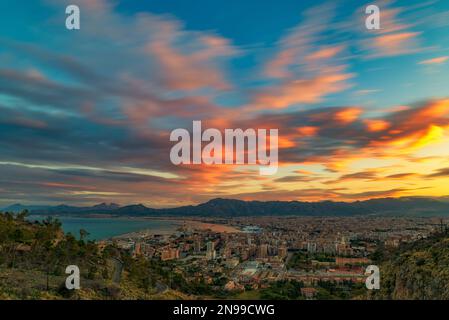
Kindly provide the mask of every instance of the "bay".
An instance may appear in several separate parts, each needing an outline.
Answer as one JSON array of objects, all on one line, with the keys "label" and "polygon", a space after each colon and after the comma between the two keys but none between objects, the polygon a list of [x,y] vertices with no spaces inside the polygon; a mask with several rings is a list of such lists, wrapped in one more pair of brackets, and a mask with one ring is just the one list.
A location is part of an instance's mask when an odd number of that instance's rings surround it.
[{"label": "bay", "polygon": [[[65,233],[70,233],[79,238],[79,230],[82,229],[86,230],[89,234],[86,238],[89,240],[101,240],[125,234],[142,230],[148,230],[155,233],[174,233],[179,226],[179,222],[168,220],[160,220],[132,218],[104,217],[106,218],[90,217],[58,216],[53,216],[62,223],[62,228]],[[26,218],[30,221],[43,221],[47,216],[31,215]]]}]

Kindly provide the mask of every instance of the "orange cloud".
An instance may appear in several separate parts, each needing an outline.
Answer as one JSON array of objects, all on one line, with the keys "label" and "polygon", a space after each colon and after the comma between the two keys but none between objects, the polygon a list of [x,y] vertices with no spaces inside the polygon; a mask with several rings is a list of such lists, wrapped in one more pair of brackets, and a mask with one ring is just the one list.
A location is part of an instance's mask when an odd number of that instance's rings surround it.
[{"label": "orange cloud", "polygon": [[380,29],[374,32],[370,32],[373,30],[364,30],[367,37],[367,39],[361,42],[368,51],[368,58],[394,56],[413,53],[421,50],[418,37],[422,33],[409,30],[415,25],[413,25],[408,23],[398,16],[405,11],[401,8],[390,8],[391,1],[384,1],[380,3],[382,8],[380,14],[381,16]]},{"label": "orange cloud", "polygon": [[398,112],[392,116],[390,123],[390,129],[387,135],[382,136],[377,140],[371,141],[370,146],[383,147],[390,146],[396,148],[398,152],[409,152],[422,147],[439,140],[443,137],[445,129],[449,128],[449,99],[444,99],[431,102],[419,108],[408,110]]},{"label": "orange cloud", "polygon": [[296,144],[294,140],[292,138],[294,137],[290,136],[281,136],[279,137],[278,138],[278,144],[279,148],[290,148],[295,146]]},{"label": "orange cloud", "polygon": [[334,57],[343,50],[344,46],[334,46],[332,47],[325,47],[314,52],[306,57],[306,60],[312,61],[316,60],[329,59]]},{"label": "orange cloud", "polygon": [[417,52],[419,47],[417,42],[417,38],[420,33],[418,32],[402,32],[400,33],[384,34],[374,38],[370,39],[365,42],[368,48],[373,51],[373,56],[393,56],[410,53]]},{"label": "orange cloud", "polygon": [[390,127],[390,123],[384,120],[368,120],[364,120],[364,121],[367,127],[368,131],[372,132],[383,131],[389,128]]},{"label": "orange cloud", "polygon": [[[232,86],[227,82],[219,64],[220,58],[236,55],[237,51],[230,43],[227,39],[215,35],[205,34],[200,34],[195,37],[193,41],[187,42],[187,32],[180,29],[175,22],[166,21],[159,26],[158,36],[147,43],[145,50],[153,58],[157,61],[157,66],[160,72],[159,76],[161,77],[168,89],[177,90],[195,90],[203,88],[213,88],[219,90],[226,90]],[[182,47],[178,44],[180,42],[184,43]]]},{"label": "orange cloud", "polygon": [[442,57],[431,58],[433,59],[424,60],[418,63],[421,64],[427,65],[434,64],[441,64],[448,60],[449,58],[449,56],[440,56]]},{"label": "orange cloud", "polygon": [[349,73],[345,73],[340,70],[335,70],[335,73],[330,72],[326,74],[319,75],[314,78],[308,79],[297,79],[287,81],[280,85],[269,88],[256,95],[255,102],[259,109],[278,109],[287,107],[295,104],[320,102],[326,95],[344,90],[349,86],[347,82],[353,75]]},{"label": "orange cloud", "polygon": [[336,112],[333,119],[340,123],[347,124],[355,121],[363,111],[359,108],[347,108],[343,110]]},{"label": "orange cloud", "polygon": [[314,126],[303,126],[305,127],[301,127],[297,128],[297,131],[300,135],[301,136],[305,137],[310,136],[314,136],[318,133],[319,129],[318,127]]},{"label": "orange cloud", "polygon": [[[212,58],[220,52],[209,51],[201,52],[190,54],[185,54],[181,53],[164,41],[159,41],[151,44],[147,47],[148,52],[152,54],[158,61],[167,86],[171,89],[180,90],[192,90],[210,87],[215,88],[220,90],[229,89],[229,85],[225,80],[223,74],[207,60]],[[207,73],[207,77],[203,76]]]},{"label": "orange cloud", "polygon": [[[333,14],[334,9],[330,4],[325,4],[308,10],[304,13],[302,22],[293,28],[284,36],[278,41],[279,50],[273,59],[268,62],[265,67],[265,74],[270,77],[275,78],[291,79],[296,78],[295,73],[304,66],[305,57],[315,54],[321,50],[316,50],[314,47],[323,31],[327,28]],[[326,48],[315,56],[318,58],[325,59],[329,59],[339,52]],[[315,19],[318,14],[320,19]]]},{"label": "orange cloud", "polygon": [[272,60],[266,67],[265,72],[267,76],[275,78],[284,78],[290,76],[290,74],[287,70],[287,66],[291,64],[295,61],[296,50],[292,49],[287,49],[287,50],[280,52],[275,59]]},{"label": "orange cloud", "polygon": [[401,10],[397,8],[390,8],[386,9],[382,9],[381,12],[381,29],[377,31],[381,33],[391,33],[400,31],[408,28],[411,26],[402,22],[398,17],[398,16],[401,12]]},{"label": "orange cloud", "polygon": [[[348,80],[355,75],[345,71],[347,66],[342,64],[339,57],[346,45],[336,43],[326,46],[317,46],[323,36],[322,32],[329,28],[335,8],[329,4],[325,4],[305,12],[303,21],[288,32],[278,43],[279,47],[277,54],[265,65],[265,73],[268,77],[278,79],[280,82],[263,89],[256,93],[250,109],[279,109],[298,104],[316,103],[322,101],[325,96],[344,90],[349,87]],[[321,19],[315,18],[318,13]]]},{"label": "orange cloud", "polygon": [[422,124],[424,119],[426,119],[428,123],[431,118],[436,121],[440,120],[447,119],[449,115],[449,99],[443,99],[441,100],[437,100],[432,102],[424,107],[420,109],[414,114],[413,113],[409,120],[410,120],[417,124],[420,123]]}]

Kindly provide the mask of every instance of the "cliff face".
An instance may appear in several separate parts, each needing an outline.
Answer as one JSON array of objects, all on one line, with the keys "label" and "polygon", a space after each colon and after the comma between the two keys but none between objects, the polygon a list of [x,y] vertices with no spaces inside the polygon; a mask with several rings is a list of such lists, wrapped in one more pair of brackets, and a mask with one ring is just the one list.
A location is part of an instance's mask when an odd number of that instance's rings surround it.
[{"label": "cliff face", "polygon": [[449,235],[438,235],[427,239],[418,241],[398,250],[387,256],[380,266],[381,276],[381,290],[372,296],[377,299],[449,299]]}]

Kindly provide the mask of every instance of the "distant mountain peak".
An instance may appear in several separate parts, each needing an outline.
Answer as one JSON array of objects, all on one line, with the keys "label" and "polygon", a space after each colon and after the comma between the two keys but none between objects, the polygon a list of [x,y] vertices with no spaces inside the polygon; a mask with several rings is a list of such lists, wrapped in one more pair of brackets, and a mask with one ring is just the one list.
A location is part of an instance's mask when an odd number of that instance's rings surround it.
[{"label": "distant mountain peak", "polygon": [[201,204],[170,208],[154,209],[141,204],[134,204],[123,206],[113,203],[104,202],[90,207],[79,207],[66,205],[50,206],[26,206],[18,204],[7,207],[2,211],[18,212],[27,209],[33,214],[108,214],[128,216],[149,216],[153,215],[160,216],[215,216],[220,217],[257,216],[342,216],[365,215],[418,216],[438,216],[449,215],[449,203],[448,198],[416,197],[405,197],[403,198],[382,198],[350,202],[336,202],[328,200],[316,202],[286,201],[247,201],[235,199],[215,198]]},{"label": "distant mountain peak", "polygon": [[108,203],[104,202],[93,206],[92,208],[106,210],[114,210],[120,208],[120,205],[119,205],[115,203]]}]

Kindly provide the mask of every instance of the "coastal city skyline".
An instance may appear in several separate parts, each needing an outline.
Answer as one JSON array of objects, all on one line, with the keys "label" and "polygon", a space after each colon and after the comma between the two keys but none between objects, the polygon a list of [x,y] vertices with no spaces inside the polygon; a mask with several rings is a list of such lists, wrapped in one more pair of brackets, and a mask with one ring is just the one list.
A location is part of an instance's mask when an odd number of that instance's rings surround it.
[{"label": "coastal city skyline", "polygon": [[[449,5],[446,1],[379,1],[381,29],[368,30],[365,26],[367,1],[331,1],[319,4],[314,1],[244,2],[229,1],[218,6],[205,1],[186,4],[182,1],[48,1],[30,2],[25,11],[18,2],[2,1],[0,11],[9,13],[0,20],[0,102],[2,138],[0,142],[0,208],[16,203],[39,205],[69,204],[79,206],[113,202],[123,205],[140,203],[156,208],[200,204],[217,197],[246,200],[353,201],[375,198],[420,196],[433,197],[447,196],[449,180],[449,99],[447,89],[449,73],[449,49],[447,45]],[[178,127],[190,130],[195,120],[202,121],[204,128],[279,129],[279,168],[274,176],[261,176],[257,165],[175,165],[170,162],[170,133]],[[81,10],[81,29],[67,30],[65,7],[75,3]]]}]

